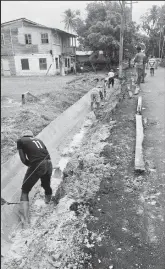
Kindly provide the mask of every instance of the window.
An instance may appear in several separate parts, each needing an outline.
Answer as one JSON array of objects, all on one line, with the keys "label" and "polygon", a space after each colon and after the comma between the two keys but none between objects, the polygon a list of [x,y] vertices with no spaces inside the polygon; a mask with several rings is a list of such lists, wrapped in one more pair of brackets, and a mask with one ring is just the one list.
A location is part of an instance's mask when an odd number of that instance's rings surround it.
[{"label": "window", "polygon": [[70,38],[67,38],[66,43],[67,47],[70,47]]},{"label": "window", "polygon": [[39,61],[40,70],[47,70],[47,63],[46,58],[40,58]]},{"label": "window", "polygon": [[70,68],[70,59],[68,57],[68,68]]},{"label": "window", "polygon": [[55,43],[56,45],[60,45],[60,37],[56,32],[54,35]]},{"label": "window", "polygon": [[41,34],[41,43],[44,44],[48,44],[49,43],[48,38],[48,34],[46,32],[45,34]]},{"label": "window", "polygon": [[58,58],[55,58],[56,68],[57,70],[59,67],[58,62]]},{"label": "window", "polygon": [[25,44],[32,44],[32,41],[31,34],[25,34]]},{"label": "window", "polygon": [[65,67],[67,67],[67,58],[65,58]]},{"label": "window", "polygon": [[5,45],[4,36],[4,34],[1,34],[1,45]]},{"label": "window", "polygon": [[29,60],[27,59],[21,59],[22,70],[29,70]]}]

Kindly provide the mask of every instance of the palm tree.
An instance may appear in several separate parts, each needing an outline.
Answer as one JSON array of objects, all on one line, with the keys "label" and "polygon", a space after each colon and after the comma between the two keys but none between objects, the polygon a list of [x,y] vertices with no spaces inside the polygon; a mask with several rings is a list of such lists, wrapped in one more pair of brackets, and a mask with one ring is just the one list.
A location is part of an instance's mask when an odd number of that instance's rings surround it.
[{"label": "palm tree", "polygon": [[72,32],[75,28],[75,20],[78,14],[79,15],[80,15],[80,11],[79,10],[75,11],[70,10],[72,9],[68,9],[64,11],[64,18],[63,22],[65,23],[65,28],[68,32],[70,31]]},{"label": "palm tree", "polygon": [[160,7],[156,6],[158,5],[153,5],[150,10],[149,13],[148,19],[151,24],[152,22],[152,24],[153,29],[156,25],[158,21],[160,14]]}]

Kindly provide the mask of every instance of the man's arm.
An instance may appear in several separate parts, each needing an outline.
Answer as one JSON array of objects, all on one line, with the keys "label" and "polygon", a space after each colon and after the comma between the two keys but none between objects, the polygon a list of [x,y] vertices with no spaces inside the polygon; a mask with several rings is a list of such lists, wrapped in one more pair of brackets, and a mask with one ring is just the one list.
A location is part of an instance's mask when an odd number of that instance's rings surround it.
[{"label": "man's arm", "polygon": [[134,64],[138,61],[137,58],[138,60],[138,55],[136,53],[134,60]]},{"label": "man's arm", "polygon": [[17,147],[19,154],[21,160],[24,165],[29,166],[30,164],[29,160],[27,159],[26,155],[23,150],[23,147],[21,139],[18,139],[17,142]]},{"label": "man's arm", "polygon": [[47,150],[47,155],[48,153],[47,158],[49,160],[51,160],[50,155],[45,145],[45,149]]},{"label": "man's arm", "polygon": [[17,150],[19,151],[19,155],[21,160],[24,165],[29,166],[30,164],[29,160],[27,159],[25,154],[22,149]]}]

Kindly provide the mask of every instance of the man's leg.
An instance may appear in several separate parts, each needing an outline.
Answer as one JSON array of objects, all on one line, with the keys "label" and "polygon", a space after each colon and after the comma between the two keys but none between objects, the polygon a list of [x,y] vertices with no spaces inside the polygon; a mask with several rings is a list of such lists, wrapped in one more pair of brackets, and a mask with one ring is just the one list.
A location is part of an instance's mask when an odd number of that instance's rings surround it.
[{"label": "man's leg", "polygon": [[154,71],[155,69],[153,67],[153,77],[154,75]]},{"label": "man's leg", "polygon": [[109,78],[108,81],[108,88],[110,88],[111,80],[111,78]]},{"label": "man's leg", "polygon": [[137,85],[140,86],[141,78],[141,69],[139,68],[137,68]]},{"label": "man's leg", "polygon": [[114,86],[114,78],[111,79],[112,87]]},{"label": "man's leg", "polygon": [[50,187],[50,183],[52,174],[52,170],[53,170],[51,161],[48,160],[46,165],[47,166],[47,170],[46,174],[44,174],[41,178],[41,186],[44,188],[45,192],[45,203],[49,203],[51,199],[52,193],[52,188]]},{"label": "man's leg", "polygon": [[145,71],[145,67],[144,65],[143,70],[141,82],[142,83],[144,83]]},{"label": "man's leg", "polygon": [[150,74],[152,77],[152,68],[150,68]]},{"label": "man's leg", "polygon": [[22,186],[22,191],[21,195],[20,200],[21,211],[23,211],[23,218],[22,220],[25,228],[29,223],[29,193],[34,185],[35,185],[39,178],[34,171],[36,169],[33,167],[29,167],[25,175]]}]

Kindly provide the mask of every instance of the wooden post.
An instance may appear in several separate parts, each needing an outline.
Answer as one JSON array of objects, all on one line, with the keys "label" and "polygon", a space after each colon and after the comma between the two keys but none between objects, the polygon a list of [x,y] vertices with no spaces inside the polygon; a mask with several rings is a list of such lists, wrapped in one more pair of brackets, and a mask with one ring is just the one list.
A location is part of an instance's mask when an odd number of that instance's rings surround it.
[{"label": "wooden post", "polygon": [[143,158],[143,151],[142,147],[144,136],[143,131],[142,114],[141,116],[142,110],[142,96],[139,96],[138,99],[137,111],[136,118],[136,141],[135,158],[135,170],[144,171],[145,171],[145,166]]},{"label": "wooden post", "polygon": [[142,96],[139,96],[138,99],[137,112],[138,115],[141,115],[142,109]]},{"label": "wooden post", "polygon": [[25,104],[25,94],[22,94],[22,104]]},{"label": "wooden post", "polygon": [[46,75],[47,75],[52,65],[51,63],[47,71]]},{"label": "wooden post", "polygon": [[143,158],[143,151],[142,147],[144,136],[143,132],[142,115],[137,115],[136,113],[136,140],[135,157],[135,170],[141,171],[145,171],[145,166]]}]

